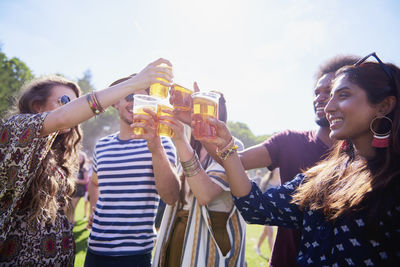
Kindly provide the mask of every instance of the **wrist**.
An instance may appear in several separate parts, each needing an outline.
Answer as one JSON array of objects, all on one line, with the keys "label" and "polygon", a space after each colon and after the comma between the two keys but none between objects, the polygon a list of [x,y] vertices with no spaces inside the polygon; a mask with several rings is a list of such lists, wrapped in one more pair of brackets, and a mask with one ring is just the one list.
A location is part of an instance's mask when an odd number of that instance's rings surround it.
[{"label": "wrist", "polygon": [[148,146],[149,152],[153,154],[154,155],[158,154],[162,154],[164,153],[164,149],[162,145],[161,144],[161,143],[157,144],[154,144],[150,146]]},{"label": "wrist", "polygon": [[181,161],[181,164],[183,172],[186,178],[188,178],[197,175],[202,169],[202,167],[197,155],[195,151],[194,150],[192,156],[189,160],[185,161]]},{"label": "wrist", "polygon": [[230,141],[226,146],[221,149],[217,148],[216,153],[219,158],[224,161],[230,156],[236,152],[239,146],[235,145],[233,137],[232,137]]},{"label": "wrist", "polygon": [[225,150],[231,145],[232,145],[233,142],[234,144],[234,140],[232,136],[229,140],[229,141],[226,142],[225,139],[223,143],[217,145],[217,150],[221,151]]}]

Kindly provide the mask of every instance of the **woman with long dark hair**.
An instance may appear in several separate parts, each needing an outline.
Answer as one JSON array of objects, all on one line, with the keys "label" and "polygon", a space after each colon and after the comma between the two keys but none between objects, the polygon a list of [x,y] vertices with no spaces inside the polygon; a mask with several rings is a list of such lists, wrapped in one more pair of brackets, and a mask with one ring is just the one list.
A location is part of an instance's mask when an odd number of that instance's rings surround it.
[{"label": "woman with long dark hair", "polygon": [[[28,84],[18,102],[18,112],[0,126],[0,266],[72,266],[74,262],[74,250],[72,228],[66,215],[66,210],[70,205],[71,198],[75,188],[75,176],[77,161],[77,152],[80,147],[81,135],[78,124],[102,112],[106,108],[128,94],[148,88],[151,83],[158,82],[168,86],[172,77],[171,69],[159,66],[163,63],[170,65],[167,60],[160,59],[150,64],[137,75],[120,84],[80,97],[80,90],[77,84],[58,76],[41,78]],[[163,77],[167,82],[156,80]]]},{"label": "woman with long dark hair", "polygon": [[[292,228],[302,228],[302,239],[297,261],[301,266],[399,266],[400,262],[400,169],[400,69],[392,64],[385,64],[373,53],[362,59],[353,66],[347,66],[337,71],[332,90],[331,97],[325,109],[331,130],[330,137],[339,140],[328,158],[289,182],[276,189],[271,189],[263,194],[257,186],[249,181],[234,148],[227,145],[232,138],[224,123],[214,120],[219,137],[215,140],[203,140],[215,144],[218,148],[228,147],[223,151],[228,156],[223,163],[236,205],[248,223],[275,225]],[[365,61],[370,56],[374,56],[378,63]]]}]

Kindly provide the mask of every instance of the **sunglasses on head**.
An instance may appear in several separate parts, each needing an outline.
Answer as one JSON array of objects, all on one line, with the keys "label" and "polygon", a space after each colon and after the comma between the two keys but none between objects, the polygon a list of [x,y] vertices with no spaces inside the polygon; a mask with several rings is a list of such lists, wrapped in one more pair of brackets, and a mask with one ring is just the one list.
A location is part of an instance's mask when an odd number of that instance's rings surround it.
[{"label": "sunglasses on head", "polygon": [[373,57],[377,60],[379,64],[382,68],[383,70],[389,78],[393,81],[393,77],[389,69],[380,59],[376,54],[375,52],[374,52],[370,54],[361,59],[354,64],[355,67],[357,67],[359,66],[368,59],[368,58],[372,56]]},{"label": "sunglasses on head", "polygon": [[71,101],[69,97],[70,96],[64,95],[59,98],[57,100],[59,104],[60,106],[61,104],[61,106],[66,104],[70,102]]}]

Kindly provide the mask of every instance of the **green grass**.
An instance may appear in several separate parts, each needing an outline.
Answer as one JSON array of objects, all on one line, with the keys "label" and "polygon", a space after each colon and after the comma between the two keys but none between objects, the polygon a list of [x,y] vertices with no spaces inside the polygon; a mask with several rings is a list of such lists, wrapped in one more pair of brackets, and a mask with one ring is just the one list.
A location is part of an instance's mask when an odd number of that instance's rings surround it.
[{"label": "green grass", "polygon": [[78,204],[76,209],[75,216],[75,225],[73,230],[76,247],[75,265],[73,266],[80,267],[84,266],[84,264],[87,248],[87,241],[90,232],[86,229],[87,223],[87,221],[83,219],[84,215],[84,203],[83,199],[81,199]]},{"label": "green grass", "polygon": [[[83,220],[84,210],[84,202],[82,198],[77,205],[75,216],[75,225],[73,231],[76,244],[76,248],[75,267],[80,267],[84,266],[84,262],[87,248],[87,239],[89,235],[89,231],[87,229],[86,231],[87,221]],[[257,243],[258,237],[263,229],[263,226],[259,225],[247,225],[246,236],[246,259],[248,267],[257,266],[268,266],[268,259],[258,256],[255,251],[254,248]],[[267,239],[261,247],[261,253],[265,256],[270,254],[270,248],[268,248]]]}]

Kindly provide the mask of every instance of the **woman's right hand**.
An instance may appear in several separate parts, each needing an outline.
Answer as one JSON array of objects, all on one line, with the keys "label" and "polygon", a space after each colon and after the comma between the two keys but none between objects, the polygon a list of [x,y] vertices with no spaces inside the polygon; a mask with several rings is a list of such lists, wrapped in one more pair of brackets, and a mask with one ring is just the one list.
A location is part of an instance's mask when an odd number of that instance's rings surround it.
[{"label": "woman's right hand", "polygon": [[[211,138],[207,137],[197,138],[197,141],[198,140],[205,143],[209,143],[215,145],[218,149],[222,149],[226,147],[231,141],[233,137],[232,136],[227,126],[224,122],[219,120],[215,118],[211,118],[207,119],[208,123],[216,128],[216,135],[218,135],[214,138]],[[193,120],[192,122],[192,128],[194,125]]]},{"label": "woman's right hand", "polygon": [[162,111],[166,113],[173,115],[172,116],[159,116],[158,120],[160,121],[158,122],[168,126],[173,130],[174,134],[172,138],[175,142],[183,141],[186,138],[185,133],[184,125],[180,120],[179,118],[176,118],[176,114],[173,112],[169,110],[166,109]]},{"label": "woman's right hand", "polygon": [[[172,68],[172,64],[167,59],[160,58],[146,66],[144,69],[134,76],[126,81],[127,85],[132,87],[133,91],[132,92],[143,90],[149,88],[151,84],[156,83],[161,83],[159,84],[170,87],[173,77]],[[163,80],[156,78],[161,78],[165,80]]]}]

